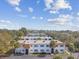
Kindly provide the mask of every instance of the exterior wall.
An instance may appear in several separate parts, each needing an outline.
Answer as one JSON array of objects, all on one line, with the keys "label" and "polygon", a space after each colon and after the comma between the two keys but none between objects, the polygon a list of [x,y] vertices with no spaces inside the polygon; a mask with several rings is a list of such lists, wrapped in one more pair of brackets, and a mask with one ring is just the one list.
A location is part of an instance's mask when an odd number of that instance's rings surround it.
[{"label": "exterior wall", "polygon": [[[51,49],[49,45],[47,48],[47,44],[38,44],[35,48],[35,44],[34,46],[33,44],[31,48],[30,46],[29,53],[51,53]],[[41,45],[44,45],[42,48]],[[42,51],[41,52],[41,50],[42,50]]]},{"label": "exterior wall", "polygon": [[24,37],[24,40],[38,40],[39,38],[43,40],[50,40],[52,38],[50,37]]},{"label": "exterior wall", "polygon": [[18,48],[15,49],[15,53],[19,53],[24,54],[26,53],[26,49],[22,47]]},{"label": "exterior wall", "polygon": [[[22,40],[17,41],[22,44],[24,45],[22,46],[26,49],[28,49],[28,53],[42,53],[42,52],[47,53],[51,53],[52,48],[50,46],[51,40],[52,38],[48,36],[41,36],[41,38],[38,34],[38,36],[32,35],[34,36],[27,36],[22,38]],[[64,43],[62,48],[60,45],[61,44],[57,44],[59,45],[53,48],[55,53],[56,49],[59,53],[63,53],[65,51],[65,47]],[[48,47],[45,45],[50,45]],[[36,48],[35,45],[38,45]],[[44,45],[42,48],[41,45]],[[40,41],[41,42],[38,41],[39,39]],[[18,51],[20,51],[19,49]],[[22,49],[21,48],[21,50],[22,50]],[[35,50],[36,50],[36,51],[35,52]],[[41,51],[41,50],[42,50],[43,51]],[[62,50],[64,51],[61,51]]]},{"label": "exterior wall", "polygon": [[63,53],[65,50],[65,46],[64,44],[61,48],[61,45],[58,45],[58,46],[54,48],[54,52],[56,52],[56,49],[59,53]]}]

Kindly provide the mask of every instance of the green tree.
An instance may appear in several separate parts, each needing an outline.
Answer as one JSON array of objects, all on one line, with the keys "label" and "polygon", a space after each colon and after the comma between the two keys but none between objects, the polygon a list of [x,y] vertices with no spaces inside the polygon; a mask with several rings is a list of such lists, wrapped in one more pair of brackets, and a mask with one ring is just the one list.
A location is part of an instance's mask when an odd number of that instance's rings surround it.
[{"label": "green tree", "polygon": [[74,43],[68,43],[68,45],[67,45],[70,52],[74,52],[75,50],[75,48]]},{"label": "green tree", "polygon": [[75,42],[74,43],[76,53],[77,52],[79,52],[79,42],[77,41]]},{"label": "green tree", "polygon": [[50,45],[51,47],[55,47],[56,46],[56,42],[55,41],[51,41]]},{"label": "green tree", "polygon": [[18,31],[21,31],[24,35],[24,37],[27,33],[27,29],[23,27],[24,28],[22,28]]},{"label": "green tree", "polygon": [[0,53],[4,53],[3,54],[7,52],[8,50],[13,48],[15,46],[11,45],[14,43],[9,43],[13,40],[12,37],[8,32],[4,31],[5,32],[0,32]]}]

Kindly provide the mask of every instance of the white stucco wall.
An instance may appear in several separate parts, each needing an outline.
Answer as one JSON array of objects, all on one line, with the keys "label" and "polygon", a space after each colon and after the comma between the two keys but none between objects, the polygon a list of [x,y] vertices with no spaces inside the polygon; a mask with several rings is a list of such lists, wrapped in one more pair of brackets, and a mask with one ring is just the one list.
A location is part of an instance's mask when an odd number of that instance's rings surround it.
[{"label": "white stucco wall", "polygon": [[[36,53],[34,50],[37,49],[39,51],[37,53],[42,53],[41,49],[42,51],[43,49],[45,53],[51,53],[51,48],[46,46],[46,44],[44,44],[43,43],[44,47],[39,46],[42,45],[40,44],[39,43],[38,47],[35,47],[33,44],[31,48],[30,46],[29,53]],[[48,50],[48,51],[47,52],[47,50]]]},{"label": "white stucco wall", "polygon": [[[62,48],[59,44],[58,46],[54,48],[54,53],[56,50],[60,53],[63,53],[65,50],[65,46],[64,44]],[[62,50],[64,51],[61,51]]]},{"label": "white stucco wall", "polygon": [[16,48],[15,51],[15,53],[20,53],[25,54],[26,53],[26,49],[22,47],[18,48]]}]

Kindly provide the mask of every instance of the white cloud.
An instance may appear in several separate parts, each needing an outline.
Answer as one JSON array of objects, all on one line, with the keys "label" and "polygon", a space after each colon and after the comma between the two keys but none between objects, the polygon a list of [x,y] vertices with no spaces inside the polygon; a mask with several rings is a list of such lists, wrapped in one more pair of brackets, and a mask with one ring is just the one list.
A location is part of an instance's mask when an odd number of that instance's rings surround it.
[{"label": "white cloud", "polygon": [[45,5],[47,9],[49,9],[53,6],[50,5],[53,4],[53,0],[45,0]]},{"label": "white cloud", "polygon": [[21,12],[22,11],[19,7],[15,7],[15,9],[17,12]]},{"label": "white cloud", "polygon": [[48,22],[54,24],[64,25],[65,24],[71,21],[72,17],[73,16],[67,15],[59,15],[59,17],[54,19],[48,19]]},{"label": "white cloud", "polygon": [[17,12],[21,12],[21,10],[19,6],[21,1],[22,0],[7,0],[10,5],[12,5]]},{"label": "white cloud", "polygon": [[2,29],[7,27],[7,26],[12,24],[12,22],[8,20],[0,20],[0,28],[2,28]]},{"label": "white cloud", "polygon": [[54,14],[59,13],[58,11],[54,11],[50,10],[49,12],[50,14]]},{"label": "white cloud", "polygon": [[29,12],[33,12],[34,11],[32,7],[30,7],[28,8]]},{"label": "white cloud", "polygon": [[64,0],[58,0],[56,3],[54,8],[57,10],[64,9],[68,9],[72,10],[72,9],[69,3]]},{"label": "white cloud", "polygon": [[43,19],[43,17],[40,17],[40,19]]},{"label": "white cloud", "polygon": [[5,23],[10,24],[11,24],[11,21],[7,20],[0,20],[0,23],[5,24]]},{"label": "white cloud", "polygon": [[21,0],[7,0],[9,4],[10,4],[14,6],[19,6]]},{"label": "white cloud", "polygon": [[36,19],[35,15],[34,17],[33,15],[32,19]]},{"label": "white cloud", "polygon": [[65,0],[54,0],[56,1],[52,0],[45,0],[46,11],[47,10],[58,11],[62,9],[67,9],[72,10],[72,8],[70,4],[68,4],[70,3]]},{"label": "white cloud", "polygon": [[79,12],[77,14],[79,17]]}]

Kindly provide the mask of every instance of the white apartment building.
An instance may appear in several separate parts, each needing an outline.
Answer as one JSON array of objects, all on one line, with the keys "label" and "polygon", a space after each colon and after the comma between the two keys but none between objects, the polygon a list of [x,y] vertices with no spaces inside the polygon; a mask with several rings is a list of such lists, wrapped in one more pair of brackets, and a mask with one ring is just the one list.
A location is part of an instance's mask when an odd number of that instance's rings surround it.
[{"label": "white apartment building", "polygon": [[[62,53],[65,50],[65,45],[62,42],[59,41],[55,41],[56,42],[56,47],[51,47],[50,44],[51,43],[52,39],[50,36],[48,36],[42,33],[29,33],[27,36],[24,37],[21,37],[21,40],[18,41],[20,45],[20,47],[24,47],[19,49],[19,53],[21,51],[22,53],[24,53],[24,54],[27,53],[28,54],[28,53],[52,53],[54,51],[55,52],[55,51],[58,51],[60,53]],[[26,52],[24,52],[26,48]],[[18,51],[18,48],[17,48]],[[16,51],[17,52],[17,51]],[[23,52],[22,51],[23,51]]]}]

